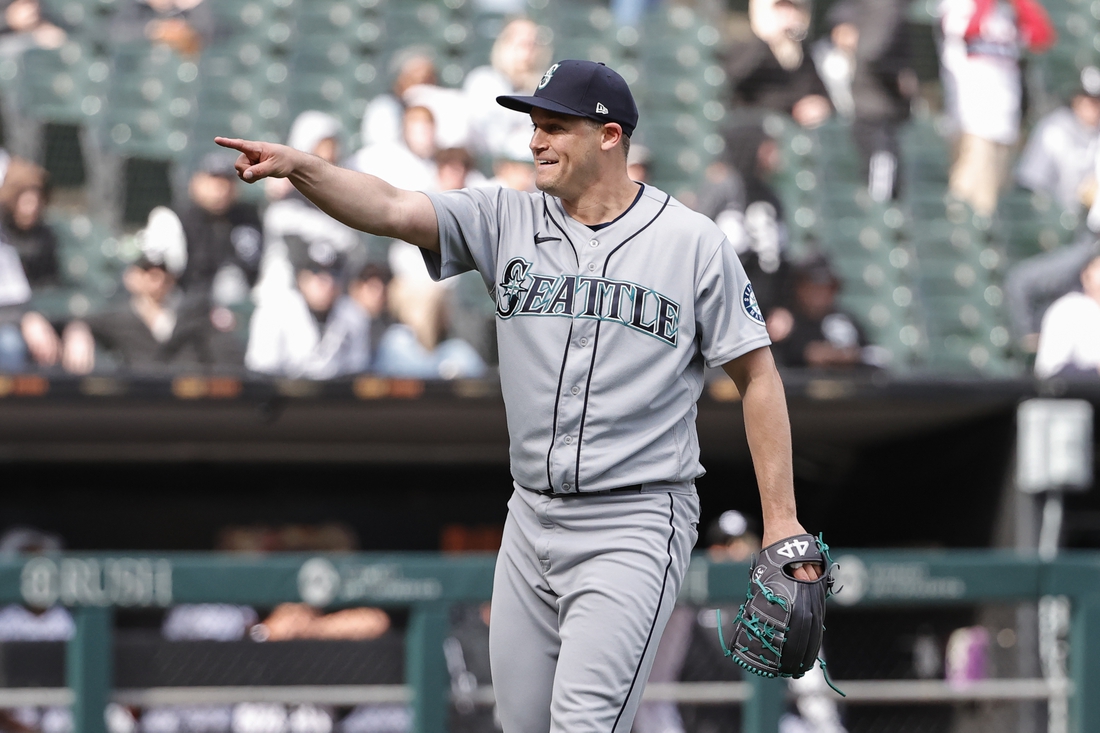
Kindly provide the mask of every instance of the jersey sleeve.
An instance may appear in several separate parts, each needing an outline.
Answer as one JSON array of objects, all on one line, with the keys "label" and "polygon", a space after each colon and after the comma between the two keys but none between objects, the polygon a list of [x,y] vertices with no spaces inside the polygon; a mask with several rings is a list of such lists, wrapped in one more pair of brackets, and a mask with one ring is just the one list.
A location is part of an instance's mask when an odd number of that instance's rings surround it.
[{"label": "jersey sleeve", "polygon": [[695,300],[696,323],[701,353],[708,367],[720,366],[746,353],[770,344],[763,317],[751,285],[732,245],[726,238],[703,269],[697,284]]},{"label": "jersey sleeve", "polygon": [[487,187],[428,194],[436,212],[439,231],[440,253],[421,250],[431,279],[438,281],[475,269],[492,280],[500,237],[500,209],[503,203],[503,189]]}]

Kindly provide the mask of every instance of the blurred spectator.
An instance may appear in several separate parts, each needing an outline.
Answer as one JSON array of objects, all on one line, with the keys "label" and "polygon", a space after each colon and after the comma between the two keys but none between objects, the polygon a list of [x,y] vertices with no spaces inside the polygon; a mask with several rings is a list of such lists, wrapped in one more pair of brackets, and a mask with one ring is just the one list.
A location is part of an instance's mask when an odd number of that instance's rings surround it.
[{"label": "blurred spectator", "polygon": [[843,368],[866,364],[875,352],[865,352],[867,341],[862,331],[852,318],[837,308],[836,299],[841,284],[823,258],[815,257],[796,267],[793,279],[793,302],[789,310],[785,308],[776,309],[768,316],[768,328],[777,362],[788,367]]},{"label": "blurred spectator", "polygon": [[838,112],[852,122],[853,139],[860,153],[863,172],[873,201],[886,201],[898,197],[900,150],[898,140],[898,127],[909,116],[910,98],[917,93],[917,78],[911,69],[906,14],[907,3],[896,0],[844,0],[830,8],[826,19],[831,28],[828,41],[815,46],[815,57],[834,106]]},{"label": "blurred spectator", "polygon": [[370,346],[371,324],[370,315],[351,297],[343,295],[345,258],[335,247],[322,241],[308,242],[292,235],[287,239],[295,272],[296,289],[262,299],[252,316],[245,364],[252,371],[295,378],[325,379],[368,371],[371,359]]},{"label": "blurred spectator", "polygon": [[493,46],[489,65],[475,68],[467,74],[463,89],[470,112],[470,144],[478,154],[497,158],[511,153],[503,148],[518,134],[530,139],[530,119],[506,109],[496,103],[496,98],[501,95],[528,94],[535,90],[544,72],[551,62],[552,48],[544,41],[540,41],[540,27],[528,18],[516,18],[505,24]]},{"label": "blurred spectator", "polygon": [[1053,301],[1080,286],[1080,273],[1087,263],[1100,252],[1100,245],[1092,232],[1085,232],[1079,240],[1072,245],[1028,258],[1014,265],[1005,276],[1004,285],[1005,303],[1011,327],[1019,349],[1026,354],[1035,353],[1038,345],[1041,318]]},{"label": "blurred spectator", "polygon": [[437,152],[434,158],[436,174],[435,190],[442,191],[456,190],[472,186],[484,185],[485,181],[484,176],[476,169],[473,157],[466,148],[449,148]]},{"label": "blurred spectator", "polygon": [[231,305],[245,300],[252,285],[256,282],[263,249],[260,218],[255,205],[237,201],[237,177],[234,166],[234,156],[222,153],[210,153],[201,159],[190,178],[188,187],[189,201],[177,212],[169,210],[151,223],[152,227],[146,230],[146,237],[152,242],[166,243],[183,235],[186,268],[182,270],[179,283],[183,291],[197,295],[209,294],[218,305]]},{"label": "blurred spectator", "polygon": [[215,38],[216,22],[209,3],[202,0],[126,0],[111,19],[111,39],[114,44],[139,44],[143,42],[161,43],[184,55],[196,55]]},{"label": "blurred spectator", "polygon": [[175,606],[168,612],[162,624],[162,634],[165,639],[172,641],[198,640],[235,641],[245,639],[248,635],[250,630],[259,620],[255,610],[249,607],[229,604],[214,604],[186,604]]},{"label": "blurred spectator", "polygon": [[[253,628],[252,636],[256,641],[275,642],[303,639],[365,641],[379,638],[390,629],[391,622],[387,613],[381,609],[368,607],[346,609],[326,614],[301,602],[280,604],[260,625]],[[238,705],[234,712],[234,733],[270,733],[273,721],[285,721],[275,729],[291,733],[328,733],[333,727],[332,711],[313,706],[299,706],[288,711],[280,704],[266,703]],[[368,704],[355,707],[340,725],[342,733],[404,733],[411,727],[408,706],[398,704]]]},{"label": "blurred spectator", "polygon": [[1100,280],[1100,255],[1094,255],[1080,271],[1081,292],[1069,292],[1054,302],[1043,316],[1034,368],[1036,376],[1043,378],[1058,376],[1082,376],[1097,377],[1100,366]]},{"label": "blurred spectator", "polygon": [[283,603],[276,607],[252,634],[257,641],[282,641],[298,639],[354,640],[358,641],[376,639],[390,629],[390,619],[386,612],[377,608],[364,607],[347,609],[325,614],[312,607],[302,603]]},{"label": "blurred spectator", "polygon": [[949,189],[953,196],[971,206],[978,215],[991,216],[995,209],[1000,190],[1006,178],[1012,150],[1018,139],[1021,105],[1020,55],[1025,50],[1038,54],[1053,45],[1056,35],[1045,10],[1036,0],[941,0],[942,24],[941,78],[943,82],[946,108],[960,132],[956,158],[950,174]]},{"label": "blurred spectator", "polygon": [[825,18],[826,34],[813,44],[813,56],[816,67],[828,93],[830,101],[838,115],[849,121],[853,120],[855,108],[852,87],[856,63],[856,54],[859,36],[857,1],[841,0],[828,9]]},{"label": "blurred spectator", "polygon": [[436,121],[434,145],[440,149],[466,146],[469,139],[469,112],[463,93],[459,90],[439,86],[433,48],[417,46],[405,49],[394,55],[390,65],[394,80],[391,93],[376,97],[367,106],[361,128],[361,143],[364,147],[379,143],[394,142],[400,138],[402,117],[406,107],[420,106],[429,109]]},{"label": "blurred spectator", "polygon": [[[435,155],[434,115],[425,107],[411,107],[404,112],[401,141],[379,143],[360,150],[348,161],[348,167],[377,176],[398,187],[408,190],[435,190],[438,183]],[[438,344],[442,334],[441,328],[446,319],[445,308],[446,297],[450,284],[435,282],[429,277],[419,248],[405,242],[394,240],[388,247],[388,261],[395,278],[389,293],[391,308],[400,320],[411,328],[422,347],[431,352]],[[413,355],[410,350],[414,343],[402,343],[400,347],[413,361],[423,362],[424,354]],[[390,360],[382,360],[381,364],[391,364]]]},{"label": "blurred spectator", "polygon": [[54,286],[60,283],[56,235],[44,219],[45,208],[49,199],[48,175],[44,169],[20,158],[10,160],[0,188],[0,239],[15,248],[30,287],[34,290],[46,286]]},{"label": "blurred spectator", "polygon": [[[238,641],[248,638],[249,631],[259,620],[256,611],[246,606],[212,604],[186,604],[175,606],[168,611],[162,623],[161,634],[168,641],[216,641],[223,642]],[[140,725],[142,733],[228,733],[232,723],[233,707],[229,705],[168,705],[147,707],[141,715]]]},{"label": "blurred spectator", "polygon": [[778,167],[780,161],[778,147],[773,139],[767,135],[759,124],[749,124],[733,129],[728,135],[724,159],[709,166],[706,172],[706,184],[697,194],[696,209],[716,222],[735,248],[753,285],[760,306],[765,316],[782,301],[785,294],[788,265],[785,260],[789,234],[784,219],[782,202],[768,180]]},{"label": "blurred spectator", "polygon": [[1016,170],[1016,181],[1022,186],[1034,192],[1048,195],[1066,211],[1078,211],[1086,198],[1092,198],[1095,190],[1094,162],[1097,157],[1097,143],[1100,130],[1100,69],[1089,67],[1081,72],[1081,84],[1068,104],[1045,115],[1032,130]]},{"label": "blurred spectator", "polygon": [[493,177],[485,184],[490,186],[494,185],[513,190],[531,192],[535,192],[535,169],[532,151],[529,146],[531,135],[529,130],[514,134],[508,144],[500,146],[493,160]]},{"label": "blurred spectator", "polygon": [[[315,206],[286,179],[272,179],[265,180],[269,198],[275,199],[268,205],[263,217],[264,254],[261,263],[260,278],[255,291],[255,298],[259,304],[269,295],[281,299],[288,290],[296,289],[295,273],[289,258],[287,238],[294,237],[309,244],[316,243],[323,247],[333,247],[342,255],[352,251],[360,242],[360,233],[334,220]],[[332,116],[318,111],[308,111],[300,114],[292,125],[287,144],[295,149],[316,155],[334,164],[340,157],[340,142],[343,132],[340,122]]]},{"label": "blurred spectator", "polygon": [[489,625],[491,617],[491,604],[487,602],[477,605],[453,605],[450,612],[450,635],[444,640],[444,653],[450,678],[453,707],[448,723],[449,733],[489,733],[500,728],[495,722],[496,712],[495,707],[475,705],[473,698],[479,687],[491,685],[491,673],[489,661]]},{"label": "blurred spectator", "polygon": [[61,353],[61,341],[53,325],[41,314],[29,308],[32,296],[42,288],[60,284],[56,236],[42,218],[48,197],[47,175],[42,168],[18,158],[10,159],[0,192],[0,371],[20,371],[28,366],[28,359],[39,366],[48,367],[58,363]]},{"label": "blurred spectator", "polygon": [[[119,359],[124,368],[135,371],[159,371],[176,367],[239,367],[242,362],[242,350],[232,331],[235,325],[232,314],[224,308],[212,308],[206,294],[185,295],[176,284],[182,269],[178,258],[158,248],[158,242],[150,242],[146,229],[142,256],[123,272],[123,284],[129,296],[125,302],[105,311],[69,324],[64,331],[64,365],[71,373],[87,373],[95,369],[97,344]],[[150,214],[150,220],[160,216],[167,217],[166,209],[159,207]]]},{"label": "blurred spectator", "polygon": [[734,45],[725,65],[732,85],[735,104],[789,114],[803,127],[818,126],[831,115],[831,109],[826,90],[812,59],[803,45],[810,27],[810,5],[808,0],[749,0],[749,15],[752,37]]},{"label": "blurred spectator", "polygon": [[752,555],[761,549],[761,538],[758,523],[736,510],[726,510],[708,526],[705,537],[708,557],[712,562],[733,562],[740,563],[747,562]]},{"label": "blurred spectator", "polygon": [[350,552],[359,548],[359,542],[354,530],[343,524],[331,522],[320,524],[290,524],[278,526],[257,525],[247,526],[226,526],[219,531],[215,547],[216,551],[253,553],[286,551],[319,552]]},{"label": "blurred spectator", "polygon": [[437,149],[435,139],[435,116],[427,107],[417,106],[404,110],[401,123],[401,136],[396,140],[374,143],[357,151],[346,163],[346,167],[376,176],[399,188],[430,191],[435,189],[436,166],[433,159]]},{"label": "blurred spectator", "polygon": [[652,161],[652,155],[649,149],[643,145],[639,144],[632,144],[628,152],[628,164],[627,168],[628,176],[633,180],[642,183],[648,183],[650,180],[650,169]]},{"label": "blurred spectator", "polygon": [[405,106],[404,95],[409,88],[420,85],[435,85],[437,81],[433,50],[429,47],[410,47],[396,53],[390,63],[390,69],[393,80],[390,93],[376,96],[367,106],[361,125],[360,144],[365,148],[378,143],[392,143],[400,140],[402,136],[402,120]]},{"label": "blurred spectator", "polygon": [[53,21],[48,12],[44,11],[39,0],[9,0],[0,3],[3,15],[0,19],[0,57],[8,57],[17,56],[27,49],[36,48],[56,49],[65,43],[67,35],[63,29]]},{"label": "blurred spectator", "polygon": [[[28,366],[28,358],[39,366],[48,367],[57,364],[61,355],[61,342],[55,329],[43,315],[29,308],[33,291],[17,248],[0,240],[0,371],[21,371]],[[35,194],[16,197],[22,202],[32,202],[37,209],[40,205]],[[41,262],[32,257],[34,264],[41,267]]]},{"label": "blurred spectator", "polygon": [[[386,329],[377,347],[371,370],[383,375],[427,379],[474,378],[484,376],[486,369],[484,361],[475,349],[465,340],[458,338],[442,338],[449,329],[449,313],[446,307],[446,289],[440,293],[440,299],[425,306],[416,302],[412,296],[416,292],[414,287],[407,287],[402,300],[391,299],[390,308],[398,322]],[[435,338],[435,342],[424,342],[411,323],[431,328],[429,335]],[[436,322],[425,322],[434,317]]]},{"label": "blurred spectator", "polygon": [[[30,608],[15,603],[0,608],[0,642],[64,642],[70,640],[76,629],[70,612],[62,606],[47,608]],[[72,717],[67,707],[43,707],[25,706],[0,710],[0,729],[14,733],[66,733],[72,729]],[[49,553],[59,553],[63,547],[62,539],[57,535],[29,527],[14,527],[4,532],[0,539],[0,557],[10,560],[12,555]]]}]

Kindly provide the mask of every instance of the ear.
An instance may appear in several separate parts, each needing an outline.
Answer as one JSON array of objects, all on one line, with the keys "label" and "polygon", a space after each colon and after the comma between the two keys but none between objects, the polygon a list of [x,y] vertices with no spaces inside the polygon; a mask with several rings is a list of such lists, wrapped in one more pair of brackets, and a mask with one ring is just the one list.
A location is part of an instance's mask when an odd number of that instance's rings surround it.
[{"label": "ear", "polygon": [[602,129],[601,149],[606,151],[615,147],[620,141],[623,135],[622,127],[617,123],[605,123]]}]

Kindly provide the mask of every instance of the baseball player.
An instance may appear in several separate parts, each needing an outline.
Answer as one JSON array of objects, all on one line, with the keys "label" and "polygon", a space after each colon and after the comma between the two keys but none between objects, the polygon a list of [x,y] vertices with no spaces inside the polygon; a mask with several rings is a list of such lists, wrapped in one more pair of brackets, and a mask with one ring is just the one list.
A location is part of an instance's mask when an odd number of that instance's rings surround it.
[{"label": "baseball player", "polygon": [[[429,271],[437,279],[477,269],[496,304],[501,383],[507,414],[514,488],[495,574],[490,642],[493,683],[504,733],[628,733],[665,624],[671,613],[697,537],[699,507],[693,481],[703,474],[695,425],[696,402],[702,391],[704,365],[724,367],[740,391],[762,501],[765,545],[803,532],[795,513],[789,425],[782,383],[774,367],[762,315],[734,249],[715,225],[656,188],[630,180],[626,155],[639,112],[623,78],[602,64],[566,59],[547,70],[532,96],[498,96],[498,104],[530,115],[538,193],[482,188],[431,194],[399,190],[372,176],[344,170],[282,145],[222,138],[217,143],[240,151],[236,169],[245,182],[284,176],[324,211],[349,226],[420,245]],[[817,577],[816,565],[803,565],[795,572],[805,581]]]}]

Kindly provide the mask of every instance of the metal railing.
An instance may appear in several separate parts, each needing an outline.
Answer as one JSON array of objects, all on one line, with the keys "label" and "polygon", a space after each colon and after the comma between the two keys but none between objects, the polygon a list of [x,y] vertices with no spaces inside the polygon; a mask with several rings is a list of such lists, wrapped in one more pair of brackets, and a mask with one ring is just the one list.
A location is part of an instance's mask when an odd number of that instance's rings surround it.
[{"label": "metal railing", "polygon": [[[111,700],[140,707],[172,704],[280,701],[342,705],[407,701],[412,707],[416,733],[443,733],[451,691],[443,648],[449,631],[448,610],[451,604],[485,601],[490,597],[494,559],[492,555],[450,556],[410,553],[324,556],[288,555],[261,557],[208,554],[34,556],[0,562],[0,602],[48,606],[58,602],[72,609],[76,632],[66,648],[66,688],[0,689],[0,707],[23,705],[71,705],[76,733],[106,733],[103,710]],[[372,604],[410,609],[405,650],[406,685],[367,685],[114,689],[112,682],[112,629],[114,608],[149,608],[210,602],[271,606],[285,602],[304,602],[324,608]],[[844,589],[832,602],[851,607],[900,607],[1029,601],[1045,596],[1068,596],[1073,604],[1069,682],[1040,679],[983,679],[959,688],[937,680],[839,681],[850,704],[1069,699],[1072,733],[1100,732],[1100,696],[1077,692],[1100,690],[1100,553],[1067,553],[1051,561],[994,551],[921,552],[865,551],[837,553]],[[789,693],[784,682],[751,677],[745,682],[650,684],[645,699],[699,704],[742,703],[745,733],[775,733]],[[743,599],[746,574],[745,565],[715,564],[696,556],[685,579],[680,600],[702,606]],[[483,687],[471,692],[471,702],[492,705],[492,687]]]}]

